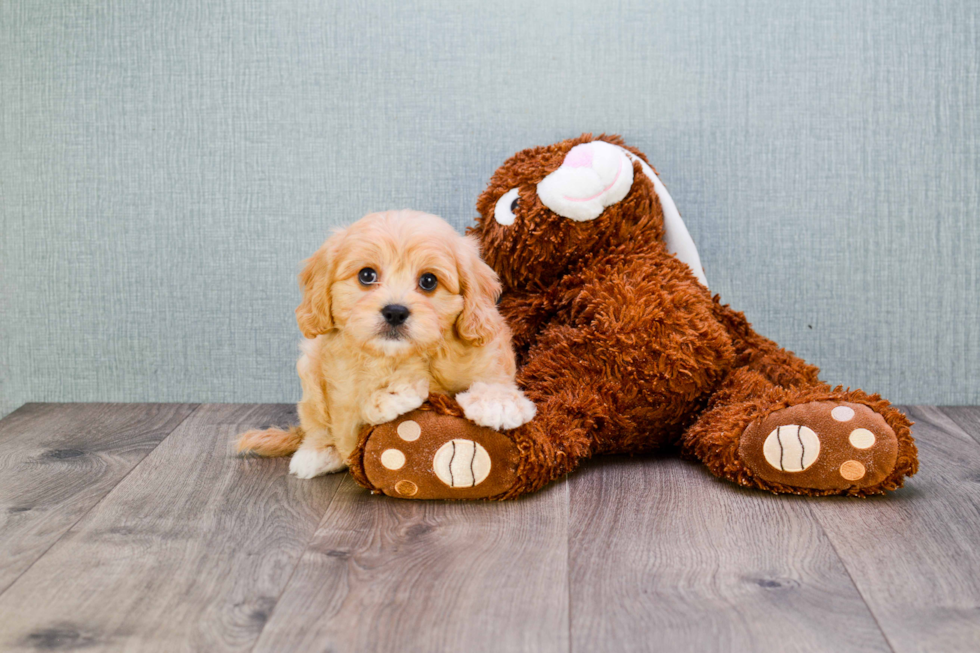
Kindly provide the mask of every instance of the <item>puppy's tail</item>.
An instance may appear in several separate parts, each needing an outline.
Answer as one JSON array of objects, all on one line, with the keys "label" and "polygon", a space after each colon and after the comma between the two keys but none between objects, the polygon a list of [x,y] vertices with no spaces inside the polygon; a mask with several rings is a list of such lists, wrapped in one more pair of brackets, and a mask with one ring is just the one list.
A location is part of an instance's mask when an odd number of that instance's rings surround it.
[{"label": "puppy's tail", "polygon": [[293,426],[286,430],[274,428],[251,430],[241,434],[236,444],[239,453],[252,453],[266,457],[277,457],[290,455],[298,449],[304,437],[304,433],[300,426]]}]

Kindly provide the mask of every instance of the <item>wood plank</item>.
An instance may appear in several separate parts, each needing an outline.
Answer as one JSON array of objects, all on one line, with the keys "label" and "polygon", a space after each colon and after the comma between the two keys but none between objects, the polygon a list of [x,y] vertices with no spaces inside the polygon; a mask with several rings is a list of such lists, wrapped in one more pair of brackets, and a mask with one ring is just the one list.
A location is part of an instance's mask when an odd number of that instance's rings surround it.
[{"label": "wood plank", "polygon": [[231,439],[241,429],[289,422],[295,418],[293,406],[252,406],[206,405],[198,409],[0,597],[0,650],[72,648],[152,650],[249,650],[313,533],[342,476],[303,481],[287,476],[288,460],[243,459],[231,454]]},{"label": "wood plank", "polygon": [[498,503],[468,502],[410,502],[366,494],[348,478],[339,490],[309,548],[259,640],[256,651],[315,650],[350,651],[524,651],[568,651],[567,570],[567,487],[563,482],[517,501]]},{"label": "wood plank", "polygon": [[973,438],[976,442],[980,443],[980,406],[943,406],[940,410],[965,432]]},{"label": "wood plank", "polygon": [[834,499],[818,502],[814,511],[896,652],[929,650],[947,652],[980,650],[980,467],[980,446],[942,410],[931,406],[904,408],[915,423],[913,429],[920,455],[920,472],[906,483],[906,487],[890,496],[860,501]]},{"label": "wood plank", "polygon": [[600,459],[571,477],[569,566],[570,570],[572,648],[576,650],[774,651],[889,650],[886,641],[804,499],[743,489],[712,477],[700,465],[676,459]]},{"label": "wood plank", "polygon": [[189,404],[26,404],[0,421],[0,594],[4,591],[98,502],[197,407]]}]

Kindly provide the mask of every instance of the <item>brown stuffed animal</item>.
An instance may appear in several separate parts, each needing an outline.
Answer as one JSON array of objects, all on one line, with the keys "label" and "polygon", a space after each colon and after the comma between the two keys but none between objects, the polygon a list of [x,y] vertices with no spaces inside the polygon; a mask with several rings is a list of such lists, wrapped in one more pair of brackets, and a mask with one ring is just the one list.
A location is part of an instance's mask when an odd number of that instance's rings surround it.
[{"label": "brown stuffed animal", "polygon": [[[433,395],[423,407],[387,424],[366,428],[349,465],[356,480],[369,489],[402,498],[507,499],[538,489],[598,454],[646,452],[671,444],[703,462],[713,474],[737,483],[779,493],[867,496],[898,488],[917,468],[917,451],[910,433],[911,421],[878,395],[832,387],[818,379],[818,369],[754,331],[743,315],[711,296],[695,250],[672,201],[643,154],[625,145],[618,136],[582,137],[519,152],[498,169],[476,204],[480,215],[471,233],[480,239],[485,260],[498,272],[504,288],[499,307],[513,331],[519,366],[518,382],[539,409],[533,421],[503,434],[468,422],[452,398]],[[386,467],[381,454],[390,448],[403,451],[405,462],[396,468]]]}]

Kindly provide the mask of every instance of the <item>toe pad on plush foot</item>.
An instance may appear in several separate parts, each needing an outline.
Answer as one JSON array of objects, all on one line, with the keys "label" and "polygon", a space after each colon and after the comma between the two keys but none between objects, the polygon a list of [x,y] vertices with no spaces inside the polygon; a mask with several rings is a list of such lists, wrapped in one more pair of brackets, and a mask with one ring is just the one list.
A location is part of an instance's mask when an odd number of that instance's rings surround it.
[{"label": "toe pad on plush foot", "polygon": [[819,490],[845,490],[856,487],[870,487],[883,481],[895,467],[898,449],[897,438],[882,416],[863,404],[833,401],[816,401],[797,405],[773,412],[765,418],[750,425],[742,436],[739,449],[742,460],[761,480],[786,486]]}]

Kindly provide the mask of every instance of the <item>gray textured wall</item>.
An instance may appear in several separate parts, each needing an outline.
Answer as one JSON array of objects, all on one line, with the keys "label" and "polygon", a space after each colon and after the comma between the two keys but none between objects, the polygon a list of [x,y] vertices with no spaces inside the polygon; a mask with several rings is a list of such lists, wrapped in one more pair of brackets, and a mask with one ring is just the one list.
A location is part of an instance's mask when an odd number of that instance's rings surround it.
[{"label": "gray textured wall", "polygon": [[486,179],[512,151],[589,131],[618,132],[650,155],[697,239],[714,290],[748,314],[760,330],[823,367],[826,379],[881,392],[900,402],[980,403],[980,174],[980,2],[713,0],[665,2],[399,2],[387,7],[302,0],[4,1],[0,2],[0,210],[2,214],[2,413],[26,401],[293,401],[300,393],[293,369],[299,335],[293,320],[298,261],[313,252],[330,228],[378,208],[412,207],[441,214],[463,228]]}]

